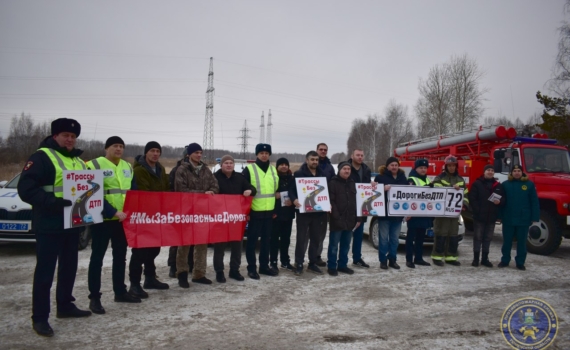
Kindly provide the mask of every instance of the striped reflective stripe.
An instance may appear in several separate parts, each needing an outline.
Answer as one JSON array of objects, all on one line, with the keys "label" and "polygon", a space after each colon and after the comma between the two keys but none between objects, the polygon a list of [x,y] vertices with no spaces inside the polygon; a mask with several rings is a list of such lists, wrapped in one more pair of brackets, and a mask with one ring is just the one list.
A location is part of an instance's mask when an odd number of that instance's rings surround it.
[{"label": "striped reflective stripe", "polygon": [[100,169],[101,167],[98,161],[96,160],[98,159],[93,159],[91,162],[95,168],[96,169]]},{"label": "striped reflective stripe", "polygon": [[[48,148],[46,149],[54,156],[58,163],[58,164],[62,170],[68,170],[64,164],[63,160],[59,157],[58,153],[53,150],[54,149]],[[87,170],[85,163],[80,161],[79,163],[83,169],[83,170]]]},{"label": "striped reflective stripe", "polygon": [[460,186],[464,186],[466,184],[463,182],[457,182],[456,185]]},{"label": "striped reflective stripe", "polygon": [[434,260],[442,260],[443,258],[443,256],[430,255],[432,256],[430,257]]},{"label": "striped reflective stripe", "polygon": [[440,180],[442,184],[447,185],[451,185],[450,182],[447,181],[442,179],[443,180]]},{"label": "striped reflective stripe", "polygon": [[[255,196],[255,198],[270,198],[275,197],[275,193],[267,194],[261,194],[261,185],[259,176],[257,168],[258,167],[254,164],[251,168],[252,168],[254,173],[256,185],[256,189],[260,189],[259,190]],[[272,167],[268,167],[271,169],[271,175],[272,173],[274,184],[276,180],[275,175],[275,174]]]},{"label": "striped reflective stripe", "polygon": [[436,184],[435,182],[434,187],[444,187],[443,184],[437,183]]},{"label": "striped reflective stripe", "polygon": [[458,257],[456,256],[446,256],[445,259],[445,261],[457,261],[458,259]]},{"label": "striped reflective stripe", "polygon": [[63,186],[59,186],[55,187],[52,185],[45,185],[47,186],[42,186],[42,189],[46,192],[62,192],[63,190]]},{"label": "striped reflective stripe", "polygon": [[105,190],[104,194],[126,194],[127,192],[127,190],[115,189],[108,189],[110,190]]}]

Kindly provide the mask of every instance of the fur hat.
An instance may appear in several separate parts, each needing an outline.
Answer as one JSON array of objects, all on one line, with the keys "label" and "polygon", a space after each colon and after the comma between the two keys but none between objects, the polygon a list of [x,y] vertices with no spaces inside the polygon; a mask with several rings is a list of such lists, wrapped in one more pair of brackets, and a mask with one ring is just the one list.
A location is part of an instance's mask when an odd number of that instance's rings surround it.
[{"label": "fur hat", "polygon": [[154,148],[155,148],[159,149],[162,154],[162,151],[161,146],[158,142],[154,141],[150,141],[145,145],[144,152],[145,156],[148,152],[148,151]]},{"label": "fur hat", "polygon": [[263,151],[267,151],[269,154],[270,155],[272,154],[271,149],[271,145],[263,143],[260,143],[256,145],[255,152],[256,155]]},{"label": "fur hat", "polygon": [[51,122],[51,135],[56,135],[62,132],[69,132],[74,133],[78,138],[81,131],[81,126],[77,121],[73,119],[64,118],[60,118],[55,120]]},{"label": "fur hat", "polygon": [[423,166],[428,167],[429,165],[429,163],[427,159],[417,159],[414,164],[414,169],[418,169],[416,168]]},{"label": "fur hat", "polygon": [[106,149],[111,146],[115,144],[123,144],[121,145],[125,146],[125,144],[123,140],[118,136],[110,136],[106,141],[105,146],[104,148]]}]

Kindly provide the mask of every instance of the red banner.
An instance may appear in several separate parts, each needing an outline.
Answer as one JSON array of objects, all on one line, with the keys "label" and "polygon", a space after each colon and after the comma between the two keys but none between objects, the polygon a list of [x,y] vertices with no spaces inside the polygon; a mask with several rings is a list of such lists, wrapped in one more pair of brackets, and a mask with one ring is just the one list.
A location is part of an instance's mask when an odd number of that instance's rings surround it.
[{"label": "red banner", "polygon": [[124,209],[127,217],[123,222],[128,245],[135,248],[167,246],[179,246],[214,243],[242,240],[251,206],[252,198],[241,195],[209,195],[197,193],[128,191],[126,197]]}]

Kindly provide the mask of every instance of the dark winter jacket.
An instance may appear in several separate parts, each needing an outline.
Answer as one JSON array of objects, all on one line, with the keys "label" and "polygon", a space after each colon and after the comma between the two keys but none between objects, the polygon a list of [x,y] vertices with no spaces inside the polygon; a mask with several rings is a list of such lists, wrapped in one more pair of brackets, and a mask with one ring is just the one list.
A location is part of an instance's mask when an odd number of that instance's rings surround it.
[{"label": "dark winter jacket", "polygon": [[356,222],[362,222],[364,218],[356,216],[356,186],[354,181],[350,177],[346,180],[338,176],[334,176],[329,183],[329,191],[331,207],[330,222],[330,231],[352,231],[356,224]]},{"label": "dark winter jacket", "polygon": [[[29,158],[21,174],[18,185],[18,194],[21,199],[32,206],[32,229],[35,234],[47,234],[60,233],[64,231],[63,214],[64,207],[61,198],[56,198],[53,192],[48,192],[44,191],[43,186],[53,186],[55,179],[55,168],[49,157],[42,151],[36,151]],[[84,151],[77,149],[70,151],[59,146],[52,136],[49,136],[40,143],[39,148],[50,148],[55,150],[65,157],[71,158],[80,156]],[[85,229],[80,227],[76,228],[65,229],[65,233],[77,233],[81,232]]]},{"label": "dark winter jacket", "polygon": [[[473,219],[485,223],[495,223],[499,215],[500,208],[505,202],[504,194],[502,189],[502,185],[495,179],[487,179],[483,176],[481,176],[473,183],[469,192],[469,202],[473,215]],[[501,196],[500,202],[499,206],[488,200],[492,193],[495,193]]]},{"label": "dark winter jacket", "polygon": [[146,161],[144,155],[137,155],[133,165],[133,170],[135,177],[138,190],[145,191],[150,191],[165,192],[169,191],[169,179],[165,172],[165,168],[157,161],[156,166],[157,172],[153,171]]},{"label": "dark winter jacket", "polygon": [[[352,164],[352,159],[347,160],[351,165],[351,171],[350,178],[356,183],[371,183],[371,171],[367,165],[363,163],[361,165],[362,173],[362,177],[360,177],[359,173],[354,167]],[[367,217],[363,217],[363,222],[367,222]]]},{"label": "dark winter jacket", "polygon": [[175,180],[175,192],[185,192],[204,193],[207,191],[211,191],[215,193],[219,193],[219,189],[218,182],[207,165],[201,162],[201,167],[199,171],[197,171],[197,167],[191,162],[183,162],[176,171]]},{"label": "dark winter jacket", "polygon": [[230,177],[223,173],[224,172],[220,169],[213,174],[218,183],[219,189],[219,194],[243,194],[243,192],[247,190],[251,190],[251,196],[255,196],[257,192],[254,186],[249,183],[242,174],[233,171]]},{"label": "dark winter jacket", "polygon": [[[301,178],[320,177],[325,177],[319,166],[317,166],[316,171],[316,175],[313,175],[309,169],[306,162],[294,174],[295,179]],[[290,188],[290,198],[292,202],[298,199],[298,195],[296,186],[294,181],[293,184]],[[297,215],[325,215],[328,213],[324,212],[300,213],[296,208]]]},{"label": "dark winter jacket", "polygon": [[511,175],[508,180],[502,183],[503,190],[505,197],[505,205],[502,209],[500,215],[503,225],[514,226],[530,226],[533,221],[538,223],[540,215],[540,210],[538,198],[534,183],[528,180],[528,177],[524,176],[519,180],[515,180]]},{"label": "dark winter jacket", "polygon": [[176,172],[180,165],[184,162],[189,162],[189,158],[187,157],[186,157],[176,162],[178,163],[176,165],[170,172],[169,175],[170,191],[174,191],[175,178]]},{"label": "dark winter jacket", "polygon": [[[395,179],[392,174],[385,165],[379,166],[379,175],[376,176],[374,180],[375,182],[384,184],[385,185],[408,185],[408,181],[406,177],[405,172],[400,168]],[[388,203],[386,203],[385,208],[386,216],[382,217],[378,217],[379,220],[402,221],[402,217],[388,217]],[[386,198],[388,198],[386,190],[385,192]]]},{"label": "dark winter jacket", "polygon": [[[408,229],[423,228],[427,229],[433,226],[433,217],[411,217],[407,222]],[[433,187],[433,183],[430,182],[426,175],[422,176],[417,173],[415,169],[410,171],[408,178],[408,185],[416,185],[414,181],[410,178],[414,177],[419,179],[425,182],[429,182],[428,187]]]},{"label": "dark winter jacket", "polygon": [[[276,199],[274,213],[276,215],[275,220],[290,220],[294,219],[295,215],[295,205],[287,206],[281,206],[281,199]],[[289,197],[291,192],[291,187],[295,185],[293,176],[290,169],[287,174],[283,175],[279,174],[279,183],[277,192],[282,192],[286,191],[289,192]]]},{"label": "dark winter jacket", "polygon": [[334,168],[331,163],[330,159],[328,157],[322,158],[324,159],[319,158],[319,167],[327,179],[327,181],[330,181],[335,174],[335,172]]}]

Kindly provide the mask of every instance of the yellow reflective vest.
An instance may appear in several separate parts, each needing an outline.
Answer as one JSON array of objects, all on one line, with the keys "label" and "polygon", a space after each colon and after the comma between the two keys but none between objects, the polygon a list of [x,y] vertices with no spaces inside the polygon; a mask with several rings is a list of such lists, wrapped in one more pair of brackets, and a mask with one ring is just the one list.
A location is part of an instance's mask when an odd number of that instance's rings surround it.
[{"label": "yellow reflective vest", "polygon": [[270,211],[274,209],[275,203],[275,194],[278,188],[278,181],[277,170],[271,164],[265,173],[257,164],[250,164],[247,166],[250,176],[250,183],[256,188],[257,192],[253,199],[251,209],[254,211]]},{"label": "yellow reflective vest", "polygon": [[49,148],[41,148],[37,150],[45,153],[54,165],[55,171],[54,184],[49,186],[42,186],[43,190],[47,192],[53,192],[55,197],[63,198],[63,170],[87,170],[87,167],[84,161],[77,157],[72,158],[63,156],[57,151],[53,149]]},{"label": "yellow reflective vest", "polygon": [[[130,190],[133,176],[133,169],[129,163],[121,159],[118,165],[116,165],[105,157],[99,157],[88,162],[87,165],[90,169],[99,170],[103,170],[104,180],[104,196],[106,201],[119,211],[123,210],[125,200],[127,191]],[[115,217],[109,220],[119,220]]]}]

